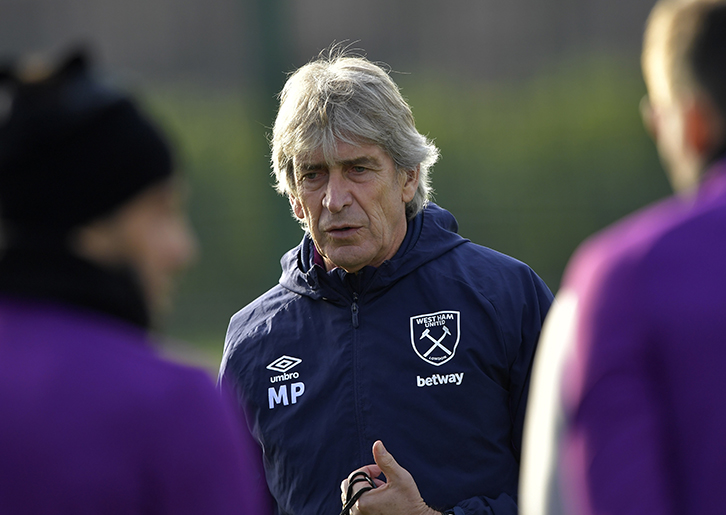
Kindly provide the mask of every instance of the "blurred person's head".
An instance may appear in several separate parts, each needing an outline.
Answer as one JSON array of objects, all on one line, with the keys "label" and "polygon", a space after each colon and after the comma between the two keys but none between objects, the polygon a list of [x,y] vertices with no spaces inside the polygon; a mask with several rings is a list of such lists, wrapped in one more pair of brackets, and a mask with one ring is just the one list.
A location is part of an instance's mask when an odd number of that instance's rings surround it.
[{"label": "blurred person's head", "polygon": [[80,257],[105,269],[129,275],[140,290],[148,315],[153,318],[165,311],[169,304],[173,276],[189,262],[195,252],[195,241],[183,210],[183,182],[176,176],[170,148],[162,134],[129,97],[101,83],[88,70],[87,59],[80,53],[74,55],[56,70],[16,65],[6,67],[0,75],[5,90],[10,94],[10,107],[0,121],[0,214],[5,252],[17,251],[47,254],[49,259],[61,251]]},{"label": "blurred person's head", "polygon": [[[295,216],[310,233],[317,249],[330,264],[353,272],[367,265],[377,266],[396,250],[407,222],[423,209],[431,196],[429,172],[438,157],[438,150],[431,141],[417,131],[411,110],[386,70],[364,58],[333,50],[329,54],[305,65],[291,75],[280,94],[280,106],[273,130],[272,147],[272,162],[277,191],[288,196]],[[345,181],[328,180],[319,185],[322,171],[326,176],[335,169],[342,171]],[[348,167],[358,171],[355,179],[346,171]]]},{"label": "blurred person's head", "polygon": [[643,112],[646,124],[653,135],[672,184],[676,190],[688,190],[697,185],[704,168],[716,159],[723,156],[726,149],[726,0],[659,0],[650,15],[645,33],[642,60],[643,71],[648,91],[648,101],[643,104]]}]

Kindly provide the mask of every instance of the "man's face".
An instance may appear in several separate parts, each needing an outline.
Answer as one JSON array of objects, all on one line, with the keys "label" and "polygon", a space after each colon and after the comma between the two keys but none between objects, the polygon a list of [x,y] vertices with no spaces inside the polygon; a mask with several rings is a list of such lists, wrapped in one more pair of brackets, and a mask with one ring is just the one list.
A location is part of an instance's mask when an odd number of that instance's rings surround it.
[{"label": "man's face", "polygon": [[80,247],[81,254],[106,266],[119,267],[129,267],[134,270],[140,281],[147,306],[154,319],[170,309],[175,275],[189,264],[196,254],[196,241],[185,214],[183,187],[178,181],[170,180],[147,189],[125,204],[110,216],[82,228],[80,234]]},{"label": "man's face", "polygon": [[177,181],[172,181],[150,189],[141,195],[124,210],[126,218],[122,227],[122,237],[127,243],[128,260],[139,273],[151,311],[157,315],[170,309],[175,276],[191,262],[197,251],[196,241],[185,212],[185,195],[181,184]]},{"label": "man's face", "polygon": [[418,169],[402,173],[398,172],[391,157],[377,145],[363,144],[358,146],[338,141],[333,165],[326,163],[321,148],[310,155],[294,159],[297,194],[290,199],[295,215],[306,223],[318,252],[323,256],[328,270],[339,267],[353,273],[368,265],[378,266],[395,254],[406,233],[405,204],[413,199],[418,185]]}]

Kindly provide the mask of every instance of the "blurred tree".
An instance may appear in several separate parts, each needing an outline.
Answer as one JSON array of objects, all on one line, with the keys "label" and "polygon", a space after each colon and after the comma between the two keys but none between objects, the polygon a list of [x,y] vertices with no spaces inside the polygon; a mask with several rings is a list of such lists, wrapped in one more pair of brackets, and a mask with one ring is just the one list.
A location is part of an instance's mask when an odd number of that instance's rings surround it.
[{"label": "blurred tree", "polygon": [[259,64],[261,89],[272,97],[281,90],[286,78],[285,73],[292,68],[291,49],[291,35],[289,2],[282,0],[253,0],[258,21],[260,51],[258,55],[261,60]]}]

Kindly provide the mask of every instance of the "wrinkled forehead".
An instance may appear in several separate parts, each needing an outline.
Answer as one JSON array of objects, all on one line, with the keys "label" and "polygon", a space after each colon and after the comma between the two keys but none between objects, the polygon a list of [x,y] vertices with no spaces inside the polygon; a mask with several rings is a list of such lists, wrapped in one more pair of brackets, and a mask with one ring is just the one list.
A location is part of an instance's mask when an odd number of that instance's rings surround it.
[{"label": "wrinkled forehead", "polygon": [[326,158],[325,152],[323,150],[322,145],[310,151],[307,151],[296,154],[293,158],[293,164],[296,171],[315,164],[319,165],[324,164],[331,165],[335,160],[336,154],[331,155]]}]

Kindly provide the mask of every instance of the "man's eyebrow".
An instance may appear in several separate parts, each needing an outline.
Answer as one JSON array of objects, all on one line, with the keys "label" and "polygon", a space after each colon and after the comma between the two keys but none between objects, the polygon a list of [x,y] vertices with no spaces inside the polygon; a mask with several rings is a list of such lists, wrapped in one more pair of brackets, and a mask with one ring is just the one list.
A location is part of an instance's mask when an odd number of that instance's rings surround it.
[{"label": "man's eyebrow", "polygon": [[324,168],[328,166],[324,163],[302,163],[295,167],[296,168],[301,171],[313,171],[325,169]]},{"label": "man's eyebrow", "polygon": [[379,160],[374,157],[370,156],[363,156],[348,160],[340,161],[340,164],[347,166],[370,165],[376,166],[380,166]]},{"label": "man's eyebrow", "polygon": [[[356,158],[334,162],[335,164],[349,167],[354,166],[365,165],[380,166],[379,160],[375,157],[364,155]],[[303,162],[295,167],[301,171],[315,171],[324,169],[328,167],[328,164],[324,162]]]}]

